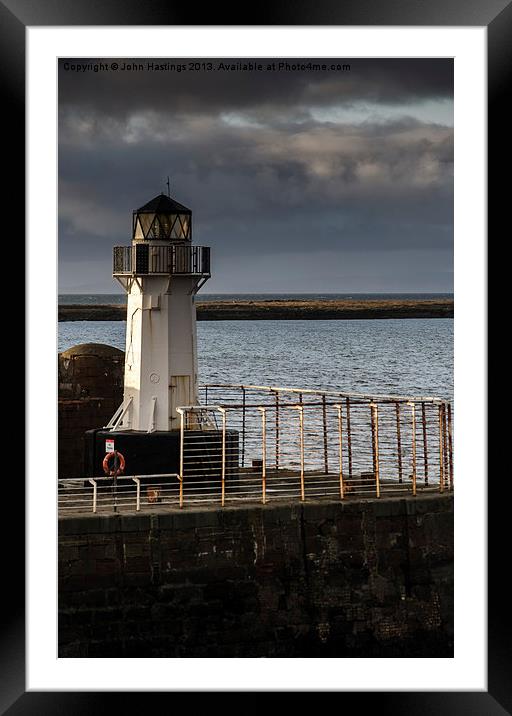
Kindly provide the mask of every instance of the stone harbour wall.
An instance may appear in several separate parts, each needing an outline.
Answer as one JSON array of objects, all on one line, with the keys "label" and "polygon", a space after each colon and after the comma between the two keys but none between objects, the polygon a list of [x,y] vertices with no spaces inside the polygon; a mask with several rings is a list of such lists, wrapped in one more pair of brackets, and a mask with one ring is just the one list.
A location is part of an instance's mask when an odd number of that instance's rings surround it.
[{"label": "stone harbour wall", "polygon": [[417,497],[259,505],[218,508],[203,508],[133,514],[87,515],[59,518],[59,657],[453,657],[453,495],[434,493]]}]

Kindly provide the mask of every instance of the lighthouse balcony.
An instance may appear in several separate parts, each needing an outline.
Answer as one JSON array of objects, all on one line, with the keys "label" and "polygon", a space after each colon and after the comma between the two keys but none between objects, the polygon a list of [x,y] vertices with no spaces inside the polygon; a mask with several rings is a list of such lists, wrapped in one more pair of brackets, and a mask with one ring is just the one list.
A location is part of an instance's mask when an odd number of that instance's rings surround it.
[{"label": "lighthouse balcony", "polygon": [[113,253],[113,276],[165,275],[178,275],[210,277],[210,247],[185,245],[153,246],[146,244],[137,244],[130,246],[115,246]]}]

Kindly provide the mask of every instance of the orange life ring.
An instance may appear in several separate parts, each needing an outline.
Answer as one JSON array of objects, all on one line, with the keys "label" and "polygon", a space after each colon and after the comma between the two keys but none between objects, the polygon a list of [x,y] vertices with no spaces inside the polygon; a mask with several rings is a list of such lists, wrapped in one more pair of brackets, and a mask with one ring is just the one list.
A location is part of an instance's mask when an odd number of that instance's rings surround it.
[{"label": "orange life ring", "polygon": [[[106,454],[102,464],[103,464],[103,469],[106,475],[112,476],[116,476],[124,472],[125,464],[125,458],[121,453],[117,451],[113,451]],[[116,454],[119,461],[117,469],[110,469],[109,462],[111,458],[115,457]]]}]

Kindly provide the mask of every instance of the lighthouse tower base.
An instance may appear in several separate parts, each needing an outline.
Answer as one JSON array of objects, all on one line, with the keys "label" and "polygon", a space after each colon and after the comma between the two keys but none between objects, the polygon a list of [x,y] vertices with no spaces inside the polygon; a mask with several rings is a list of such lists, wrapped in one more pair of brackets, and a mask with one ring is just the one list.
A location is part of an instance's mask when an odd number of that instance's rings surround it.
[{"label": "lighthouse tower base", "polygon": [[[107,441],[113,441],[116,451],[121,452],[125,460],[124,474],[132,476],[152,475],[157,476],[170,475],[170,478],[154,477],[158,481],[178,485],[178,480],[174,475],[180,475],[180,453],[181,435],[180,430],[145,433],[137,431],[114,431],[102,429],[96,429],[85,432],[85,476],[96,477],[103,475],[102,463],[107,451]],[[184,440],[193,432],[194,447],[193,456],[186,454],[183,465],[183,483],[191,486],[196,482],[207,488],[209,482],[214,487],[221,478],[222,466],[222,432],[218,430],[202,431],[185,431]],[[238,431],[227,429],[225,437],[225,476],[227,482],[234,483],[238,472]]]}]

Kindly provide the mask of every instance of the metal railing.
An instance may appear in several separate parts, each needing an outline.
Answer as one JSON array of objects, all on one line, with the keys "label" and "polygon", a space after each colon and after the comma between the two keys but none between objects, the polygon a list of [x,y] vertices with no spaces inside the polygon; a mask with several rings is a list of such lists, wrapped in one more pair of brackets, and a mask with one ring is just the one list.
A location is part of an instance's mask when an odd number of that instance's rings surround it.
[{"label": "metal railing", "polygon": [[379,497],[383,494],[410,493],[415,496],[420,490],[450,491],[453,487],[452,411],[450,402],[439,398],[345,393],[341,392],[244,385],[210,385],[202,386],[203,405],[182,408],[182,490],[190,482],[204,481],[210,490],[215,490],[220,505],[246,498],[253,499],[257,496],[262,503],[277,499],[344,498],[355,496]]},{"label": "metal railing", "polygon": [[129,476],[82,478],[60,479],[58,483],[58,505],[59,513],[87,512],[97,513],[103,511],[114,512],[137,511],[176,502],[176,497],[179,493],[179,475],[175,473],[168,474]]},{"label": "metal railing", "polygon": [[146,510],[165,505],[181,508],[198,504],[222,506],[244,502],[268,503],[283,500],[305,500],[371,498],[396,495],[415,495],[429,491],[450,492],[453,488],[453,432],[451,403],[441,398],[361,394],[264,386],[210,384],[200,388],[203,405],[181,407],[179,469],[178,474],[120,477],[115,491],[111,478],[59,480],[59,511]]},{"label": "metal railing", "polygon": [[174,275],[210,275],[210,247],[173,244],[168,246],[154,246],[142,243],[129,246],[115,246],[113,252],[113,275],[149,275],[153,274]]}]

